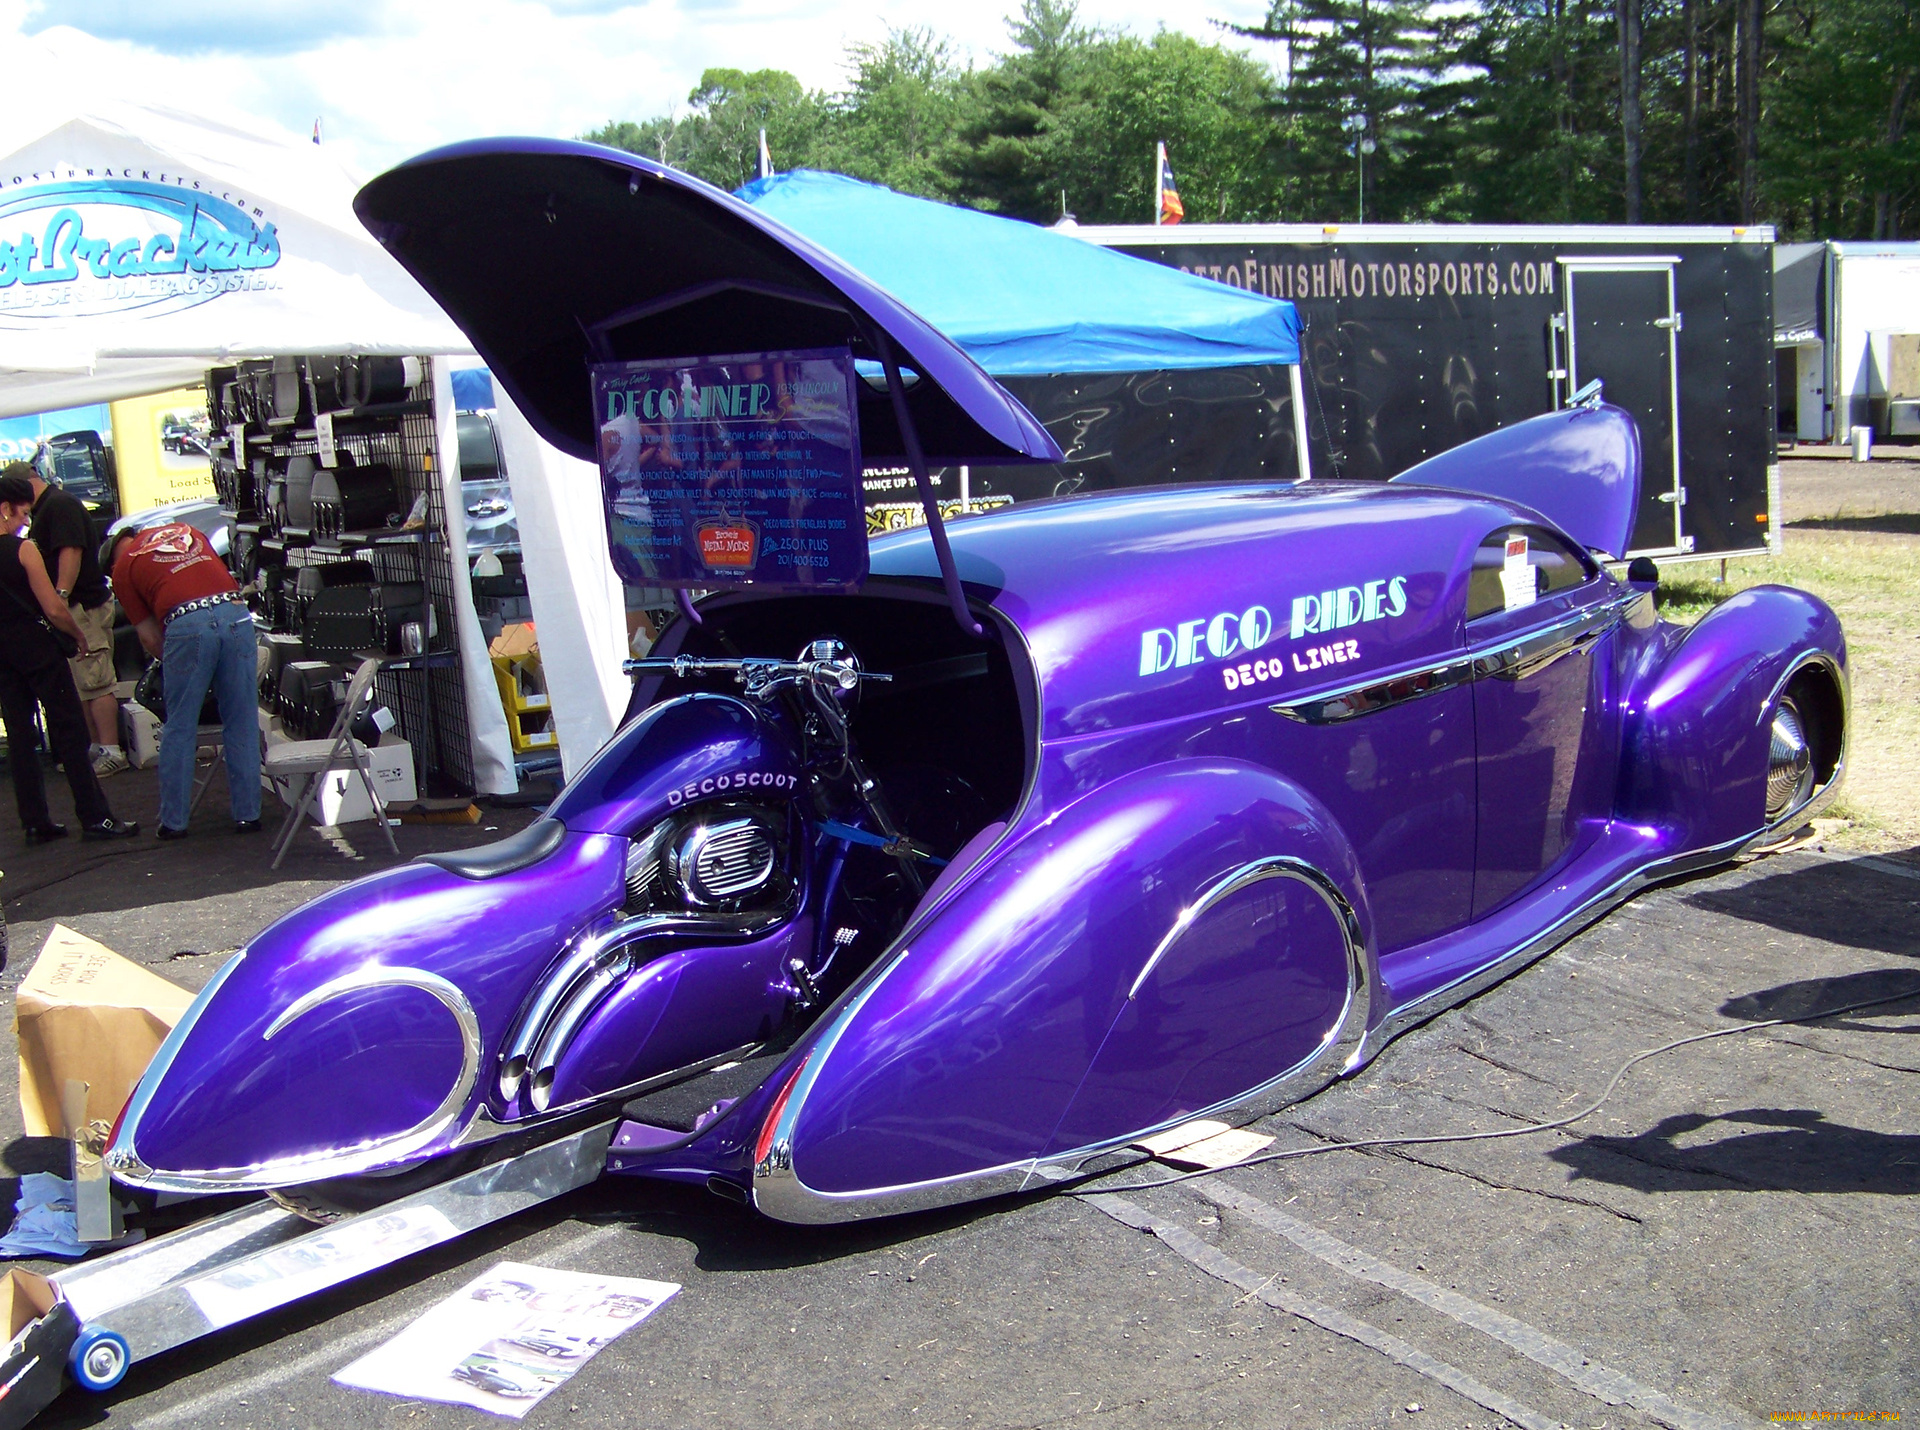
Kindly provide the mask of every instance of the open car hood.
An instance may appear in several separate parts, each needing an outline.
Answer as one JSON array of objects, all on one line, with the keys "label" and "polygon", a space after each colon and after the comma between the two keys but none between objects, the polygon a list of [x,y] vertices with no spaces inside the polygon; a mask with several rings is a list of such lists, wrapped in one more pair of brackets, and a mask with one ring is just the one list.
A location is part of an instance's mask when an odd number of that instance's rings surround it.
[{"label": "open car hood", "polygon": [[1425,485],[1509,500],[1535,509],[1586,548],[1618,558],[1626,553],[1640,503],[1641,447],[1633,417],[1623,409],[1605,403],[1549,413],[1503,427],[1425,460],[1390,479],[1394,484]]},{"label": "open car hood", "polygon": [[[929,464],[1062,461],[1061,451],[1042,426],[953,343],[871,281],[768,216],[703,181],[627,153],[584,143],[537,139],[493,139],[460,144],[426,153],[373,180],[356,196],[355,210],[368,229],[451,315],[538,431],[558,448],[590,462],[598,457],[587,366],[593,362],[683,358],[848,345],[857,359],[880,359],[877,335],[884,333],[901,364],[920,376],[907,390],[908,409]],[[906,462],[906,451],[884,386],[860,385],[862,459],[873,465]]]}]

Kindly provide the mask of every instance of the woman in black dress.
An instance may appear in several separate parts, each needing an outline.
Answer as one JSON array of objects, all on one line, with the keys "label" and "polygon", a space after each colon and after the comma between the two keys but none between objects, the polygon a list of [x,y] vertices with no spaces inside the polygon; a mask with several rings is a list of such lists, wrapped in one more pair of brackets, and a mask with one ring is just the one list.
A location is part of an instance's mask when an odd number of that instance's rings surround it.
[{"label": "woman in black dress", "polygon": [[98,840],[132,837],[138,825],[115,820],[90,763],[88,725],[67,663],[48,624],[79,640],[79,631],[66,604],[56,592],[37,547],[17,534],[29,518],[34,497],[30,483],[18,476],[0,477],[0,715],[4,715],[10,768],[19,815],[30,845],[65,836],[67,828],[51,819],[35,740],[34,715],[36,704],[45,708],[47,737],[54,755],[64,768],[85,839]]}]

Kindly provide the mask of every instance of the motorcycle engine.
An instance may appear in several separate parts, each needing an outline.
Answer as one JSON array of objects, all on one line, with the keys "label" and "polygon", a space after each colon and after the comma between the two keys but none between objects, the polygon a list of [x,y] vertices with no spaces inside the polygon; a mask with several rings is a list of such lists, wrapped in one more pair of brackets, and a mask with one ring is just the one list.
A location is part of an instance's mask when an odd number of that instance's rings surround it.
[{"label": "motorcycle engine", "polygon": [[631,913],[654,911],[737,912],[780,902],[792,885],[786,811],[746,803],[714,802],[662,821],[631,841],[625,868],[626,894],[623,906]]}]

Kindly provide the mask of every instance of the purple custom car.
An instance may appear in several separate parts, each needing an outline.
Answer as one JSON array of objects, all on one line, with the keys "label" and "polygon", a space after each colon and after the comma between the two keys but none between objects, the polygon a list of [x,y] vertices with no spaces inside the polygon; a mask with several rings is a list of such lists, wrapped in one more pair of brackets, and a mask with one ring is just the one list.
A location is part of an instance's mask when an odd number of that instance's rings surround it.
[{"label": "purple custom car", "polygon": [[[1397,1034],[1517,969],[1647,882],[1733,857],[1801,826],[1839,787],[1847,732],[1846,654],[1838,619],[1814,596],[1775,586],[1741,592],[1688,630],[1656,619],[1649,567],[1615,578],[1638,498],[1639,442],[1626,414],[1596,403],[1506,428],[1380,485],[1324,482],[1147,490],[1037,503],[878,539],[857,595],[739,591],[708,597],[641,662],[626,723],[536,825],[500,845],[418,861],[331,892],[260,933],[194,1003],[137,1089],[108,1155],[122,1181],[170,1191],[270,1188],[309,1208],[364,1205],[618,1112],[609,1171],[694,1182],[790,1222],[852,1220],[1045,1184],[1161,1128],[1202,1116],[1244,1121],[1360,1068]],[[868,461],[1049,459],[1058,450],[1025,412],[938,334],[830,257],[698,181],[604,150],[523,140],[441,150],[376,181],[359,200],[367,223],[454,315],[535,425],[567,450],[592,455],[588,360],[845,344],[887,372],[860,416]]]}]

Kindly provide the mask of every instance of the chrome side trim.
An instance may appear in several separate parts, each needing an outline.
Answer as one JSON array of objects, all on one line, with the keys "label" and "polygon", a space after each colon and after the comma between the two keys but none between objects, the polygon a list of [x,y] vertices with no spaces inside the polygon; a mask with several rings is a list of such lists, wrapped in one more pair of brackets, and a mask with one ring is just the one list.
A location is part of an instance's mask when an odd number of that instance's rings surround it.
[{"label": "chrome side trim", "polygon": [[1576,611],[1542,629],[1470,651],[1475,679],[1496,678],[1517,680],[1545,668],[1572,652],[1589,650],[1604,635],[1621,623],[1633,601],[1639,599],[1637,593],[1630,599],[1615,598],[1600,605]]},{"label": "chrome side trim", "polygon": [[550,1123],[569,1119],[583,1110],[598,1105],[615,1107],[645,1093],[669,1084],[687,1080],[726,1064],[743,1060],[764,1045],[757,1043],[747,1043],[678,1068],[673,1069],[561,1106],[548,1108],[546,1112],[505,1122],[496,1120],[484,1103],[450,1145],[450,1149],[477,1145],[508,1135],[522,1134]]},{"label": "chrome side trim", "polygon": [[1206,911],[1233,894],[1253,884],[1272,878],[1291,878],[1308,885],[1325,900],[1341,924],[1350,949],[1360,941],[1357,922],[1348,903],[1336,887],[1309,864],[1292,856],[1270,856],[1244,865],[1225,874],[1181,911],[1171,928],[1148,957],[1126,995],[1131,1002],[1167,952]]},{"label": "chrome side trim", "polygon": [[1152,1128],[1135,1129],[1109,1140],[1052,1156],[1031,1158],[941,1179],[848,1193],[824,1193],[804,1185],[793,1168],[792,1145],[797,1118],[823,1066],[877,983],[871,986],[835,1020],[834,1025],[810,1053],[777,1119],[767,1155],[754,1167],[752,1193],[755,1207],[778,1220],[807,1224],[844,1222],[921,1210],[1022,1190],[1038,1179],[1052,1181],[1094,1159],[1158,1131],[1202,1117],[1253,1118],[1320,1090],[1353,1063],[1372,1015],[1377,990],[1368,975],[1365,949],[1355,912],[1332,879],[1310,864],[1287,856],[1274,856],[1233,871],[1194,902],[1195,914],[1208,902],[1265,877],[1293,877],[1313,888],[1336,916],[1342,931],[1348,963],[1348,994],[1340,1014],[1320,1044],[1301,1062],[1250,1091]]},{"label": "chrome side trim", "polygon": [[516,1022],[514,1032],[500,1056],[497,1083],[499,1094],[504,1101],[512,1101],[526,1076],[533,1048],[541,1031],[565,994],[590,972],[604,947],[604,935],[590,935],[581,940],[542,981],[534,1000]]},{"label": "chrome side trim", "polygon": [[1589,648],[1629,615],[1644,594],[1632,590],[1570,613],[1542,629],[1513,636],[1448,657],[1445,661],[1385,676],[1375,675],[1306,699],[1270,705],[1270,711],[1306,724],[1335,723],[1430,695],[1471,681],[1488,678],[1519,679],[1543,669],[1576,649]]},{"label": "chrome side trim", "polygon": [[1315,725],[1335,723],[1417,699],[1472,681],[1474,664],[1471,659],[1461,658],[1388,678],[1345,687],[1313,699],[1271,705],[1269,710],[1298,722]]},{"label": "chrome side trim", "polygon": [[579,1029],[606,994],[632,970],[631,949],[623,947],[618,954],[597,966],[591,974],[575,988],[545,1031],[530,1063],[532,1075],[528,1085],[528,1100],[536,1111],[546,1111],[558,1063]]},{"label": "chrome side trim", "polygon": [[139,1182],[153,1174],[135,1150],[134,1139],[137,1126],[191,1031],[224,982],[240,965],[246,954],[244,949],[225,962],[203,987],[154,1054],[131,1096],[117,1136],[104,1154],[110,1171],[126,1180]]},{"label": "chrome side trim", "polygon": [[[682,934],[729,941],[763,934],[798,913],[797,901],[791,892],[778,908],[751,914],[646,914],[577,934],[572,946],[540,981],[536,994],[517,1017],[499,1061],[498,1088],[502,1101],[511,1102],[529,1075],[553,1066],[591,1007],[612,985],[602,977],[611,968],[622,974],[640,965],[631,945],[649,937]],[[587,986],[592,989],[587,1007],[579,1008],[576,995]],[[557,1043],[551,1035],[565,1023],[565,1030]]]},{"label": "chrome side trim", "polygon": [[268,1041],[313,1008],[349,993],[383,987],[408,987],[429,993],[445,1006],[458,1025],[462,1046],[462,1066],[442,1102],[420,1122],[400,1133],[241,1167],[186,1171],[155,1172],[133,1153],[132,1116],[122,1128],[128,1159],[108,1163],[122,1179],[152,1190],[199,1194],[281,1187],[326,1178],[355,1175],[403,1158],[443,1133],[465,1105],[479,1076],[480,1035],[477,1017],[465,995],[447,979],[417,968],[374,966],[331,980],[304,995],[275,1018],[261,1037]]}]

